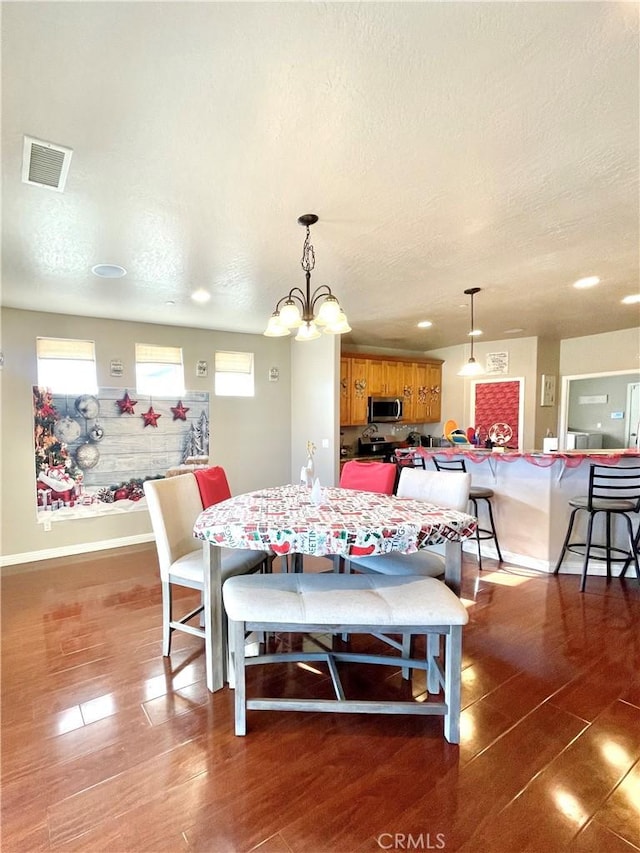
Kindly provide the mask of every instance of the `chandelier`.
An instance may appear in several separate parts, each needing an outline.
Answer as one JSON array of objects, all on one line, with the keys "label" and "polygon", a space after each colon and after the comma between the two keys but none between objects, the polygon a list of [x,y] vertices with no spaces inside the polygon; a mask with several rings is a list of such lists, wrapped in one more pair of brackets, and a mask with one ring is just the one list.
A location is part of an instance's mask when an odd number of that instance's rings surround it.
[{"label": "chandelier", "polygon": [[464,294],[470,296],[471,312],[471,324],[469,334],[471,341],[470,357],[466,364],[461,369],[457,374],[461,376],[476,376],[484,373],[484,368],[474,359],[474,337],[482,333],[474,328],[474,297],[481,289],[477,287],[465,289]]},{"label": "chandelier", "polygon": [[295,341],[307,341],[319,338],[322,331],[327,334],[341,334],[351,331],[345,314],[329,286],[321,285],[311,292],[311,272],[315,265],[315,256],[310,237],[310,226],[318,222],[318,216],[314,214],[305,214],[298,218],[297,222],[307,228],[301,261],[301,266],[306,276],[306,286],[305,291],[298,287],[293,287],[288,294],[279,300],[263,335],[276,337],[289,335],[294,328],[298,330]]}]

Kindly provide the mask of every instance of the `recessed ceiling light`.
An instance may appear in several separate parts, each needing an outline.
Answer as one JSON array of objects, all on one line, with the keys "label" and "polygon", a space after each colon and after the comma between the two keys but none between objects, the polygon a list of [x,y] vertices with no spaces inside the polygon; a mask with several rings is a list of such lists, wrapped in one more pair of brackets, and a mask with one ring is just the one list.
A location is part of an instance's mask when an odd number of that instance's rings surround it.
[{"label": "recessed ceiling light", "polygon": [[640,303],[640,294],[634,294],[625,297],[621,300],[623,304],[633,304]]},{"label": "recessed ceiling light", "polygon": [[175,305],[175,301],[171,300],[167,300],[165,304],[167,305],[165,306],[173,306]]},{"label": "recessed ceiling light", "polygon": [[96,264],[91,269],[92,273],[99,277],[108,278],[119,278],[124,276],[128,273],[125,268],[119,265],[113,264]]},{"label": "recessed ceiling light", "polygon": [[191,294],[192,300],[199,303],[204,303],[208,302],[211,297],[209,293],[203,289],[199,289]]},{"label": "recessed ceiling light", "polygon": [[418,323],[417,326],[420,328],[428,328],[432,326],[433,325],[431,321],[426,320]]},{"label": "recessed ceiling light", "polygon": [[574,282],[573,286],[578,289],[584,289],[592,287],[600,283],[600,278],[596,276],[591,276],[582,278]]},{"label": "recessed ceiling light", "polygon": [[483,334],[482,330],[478,329],[473,329],[467,334],[470,336],[480,336]]},{"label": "recessed ceiling light", "polygon": [[513,334],[522,332],[525,330],[522,328],[512,328],[510,329],[504,330],[504,334]]}]

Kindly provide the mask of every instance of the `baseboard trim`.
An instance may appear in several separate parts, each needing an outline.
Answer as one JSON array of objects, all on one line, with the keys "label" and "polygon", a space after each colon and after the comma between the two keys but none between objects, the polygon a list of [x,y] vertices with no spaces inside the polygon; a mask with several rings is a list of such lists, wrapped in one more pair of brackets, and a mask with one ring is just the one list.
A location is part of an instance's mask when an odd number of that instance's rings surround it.
[{"label": "baseboard trim", "polygon": [[[155,541],[152,533],[146,533],[119,538],[59,547],[4,556],[0,557],[0,568],[15,566],[38,562],[55,558],[72,556],[76,555],[146,543]],[[30,569],[22,569],[23,572]],[[6,574],[11,572],[2,572]]]}]

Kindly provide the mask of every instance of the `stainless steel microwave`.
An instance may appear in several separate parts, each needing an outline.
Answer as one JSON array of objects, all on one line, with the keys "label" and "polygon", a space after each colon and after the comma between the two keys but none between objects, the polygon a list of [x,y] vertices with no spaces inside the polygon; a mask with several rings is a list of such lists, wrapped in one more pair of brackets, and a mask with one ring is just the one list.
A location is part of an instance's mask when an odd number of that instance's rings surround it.
[{"label": "stainless steel microwave", "polygon": [[394,422],[402,420],[403,414],[403,399],[395,397],[368,397],[368,423],[381,422]]}]

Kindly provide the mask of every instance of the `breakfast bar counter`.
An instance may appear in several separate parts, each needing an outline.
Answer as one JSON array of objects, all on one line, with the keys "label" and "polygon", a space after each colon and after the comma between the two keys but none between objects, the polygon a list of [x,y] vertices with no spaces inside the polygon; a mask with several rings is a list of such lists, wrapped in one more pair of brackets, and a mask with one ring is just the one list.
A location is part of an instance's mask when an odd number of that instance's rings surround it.
[{"label": "breakfast bar counter", "polygon": [[[464,459],[474,485],[491,488],[494,492],[492,503],[501,550],[506,562],[547,572],[553,571],[561,549],[570,514],[569,498],[587,494],[590,464],[625,466],[640,465],[640,452],[633,450],[590,450],[542,452],[534,451],[512,451],[498,452],[466,446],[439,448],[411,448],[413,455],[424,458],[427,468],[433,468],[432,459]],[[568,555],[562,566],[562,573],[580,573],[583,566],[579,555]],[[483,557],[498,558],[493,543],[486,541],[483,545]],[[604,573],[604,565],[594,564],[593,574]],[[624,548],[623,530],[619,528],[620,539],[614,543]],[[468,542],[465,546],[472,554],[476,543]],[[602,521],[598,515],[596,523]]]}]

